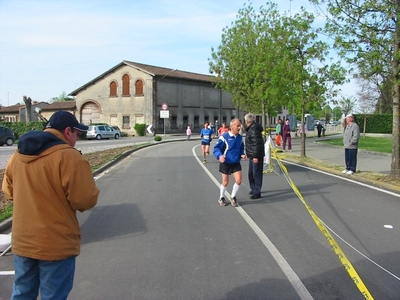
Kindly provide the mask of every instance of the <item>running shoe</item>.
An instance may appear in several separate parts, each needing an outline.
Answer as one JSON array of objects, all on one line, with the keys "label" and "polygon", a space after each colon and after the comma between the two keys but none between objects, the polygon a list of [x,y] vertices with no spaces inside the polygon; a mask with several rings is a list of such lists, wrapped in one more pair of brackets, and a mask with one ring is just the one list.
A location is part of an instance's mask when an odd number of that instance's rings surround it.
[{"label": "running shoe", "polygon": [[232,197],[231,200],[231,205],[235,207],[237,207],[238,206],[237,202],[236,197]]},{"label": "running shoe", "polygon": [[219,199],[218,202],[220,205],[221,206],[226,206],[227,205],[226,201],[224,197],[223,197]]}]

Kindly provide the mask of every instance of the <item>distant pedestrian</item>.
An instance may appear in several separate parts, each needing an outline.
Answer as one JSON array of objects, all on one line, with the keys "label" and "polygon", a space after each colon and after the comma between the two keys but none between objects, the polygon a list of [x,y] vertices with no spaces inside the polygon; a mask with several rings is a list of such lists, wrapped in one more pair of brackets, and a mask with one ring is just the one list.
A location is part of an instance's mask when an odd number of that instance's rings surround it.
[{"label": "distant pedestrian", "polygon": [[223,133],[219,138],[213,150],[213,154],[219,161],[219,171],[222,175],[222,182],[220,186],[220,196],[218,201],[221,206],[227,205],[224,194],[229,183],[229,177],[232,173],[235,180],[231,195],[231,205],[237,207],[237,201],[236,196],[242,181],[242,169],[240,163],[241,159],[246,159],[244,151],[244,145],[242,137],[239,133],[241,126],[241,121],[238,119],[232,119],[230,123],[230,131]]},{"label": "distant pedestrian", "polygon": [[187,141],[191,141],[190,140],[192,133],[190,125],[188,125],[186,129],[186,130]]},{"label": "distant pedestrian", "polygon": [[285,123],[282,128],[283,145],[282,146],[284,152],[286,149],[286,143],[288,143],[288,150],[291,151],[292,149],[291,139],[291,135],[290,122],[288,118],[287,120],[286,118]]},{"label": "distant pedestrian", "polygon": [[324,128],[322,124],[320,124],[322,123],[318,121],[317,124],[316,128],[317,127],[318,138],[321,138],[321,134]]},{"label": "distant pedestrian", "polygon": [[357,158],[358,148],[358,143],[360,135],[360,130],[358,125],[354,121],[354,116],[351,114],[347,115],[345,120],[347,124],[344,131],[343,140],[345,151],[345,161],[346,169],[341,172],[350,175],[356,173]]},{"label": "distant pedestrian", "polygon": [[206,155],[209,155],[209,151],[211,140],[212,142],[213,134],[214,134],[213,131],[209,125],[209,122],[206,121],[204,124],[204,128],[202,129],[200,133],[201,141],[202,152],[203,162],[205,165],[206,161]]},{"label": "distant pedestrian", "polygon": [[220,136],[224,133],[229,131],[229,128],[227,127],[225,122],[223,122],[222,125],[223,126],[218,129],[218,135]]},{"label": "distant pedestrian", "polygon": [[263,129],[260,124],[256,123],[254,114],[249,113],[245,115],[246,131],[247,131],[245,139],[245,150],[246,156],[249,160],[248,178],[250,187],[250,199],[256,199],[261,198],[261,191],[263,179],[263,159],[265,155],[265,150],[263,135],[262,136]]},{"label": "distant pedestrian", "polygon": [[275,133],[276,131],[275,142],[276,146],[281,146],[282,140],[282,121],[280,118],[277,122],[276,127]]}]

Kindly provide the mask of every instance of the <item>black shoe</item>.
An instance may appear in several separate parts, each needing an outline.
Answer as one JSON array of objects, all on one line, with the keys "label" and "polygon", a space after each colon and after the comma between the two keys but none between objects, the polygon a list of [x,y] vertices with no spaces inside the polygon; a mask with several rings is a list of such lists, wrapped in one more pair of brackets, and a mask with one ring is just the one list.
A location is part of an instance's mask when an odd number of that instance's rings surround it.
[{"label": "black shoe", "polygon": [[249,195],[253,195],[253,191],[251,191],[250,190]]},{"label": "black shoe", "polygon": [[249,198],[252,199],[257,199],[261,198],[261,195],[254,195],[254,194]]}]

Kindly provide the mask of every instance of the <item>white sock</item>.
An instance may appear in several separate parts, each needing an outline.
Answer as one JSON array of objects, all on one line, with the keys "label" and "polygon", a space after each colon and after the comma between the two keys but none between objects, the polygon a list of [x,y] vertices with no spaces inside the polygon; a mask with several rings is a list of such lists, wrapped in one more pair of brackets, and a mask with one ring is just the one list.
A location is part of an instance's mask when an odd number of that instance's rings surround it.
[{"label": "white sock", "polygon": [[226,186],[225,188],[222,184],[220,187],[220,198],[224,197],[225,192],[226,190]]},{"label": "white sock", "polygon": [[239,185],[235,183],[233,186],[231,197],[233,197],[231,198],[235,197],[239,189],[240,185]]}]

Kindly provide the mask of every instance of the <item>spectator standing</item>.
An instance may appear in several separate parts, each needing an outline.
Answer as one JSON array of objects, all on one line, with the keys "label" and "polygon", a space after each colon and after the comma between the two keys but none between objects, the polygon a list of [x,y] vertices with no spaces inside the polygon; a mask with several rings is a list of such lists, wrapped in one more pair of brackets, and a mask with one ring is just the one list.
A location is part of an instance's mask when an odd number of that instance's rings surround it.
[{"label": "spectator standing", "polygon": [[282,121],[280,118],[277,122],[276,127],[276,131],[275,142],[277,146],[281,146],[282,140]]},{"label": "spectator standing", "polygon": [[249,160],[248,178],[250,187],[250,199],[256,199],[261,198],[261,191],[263,179],[263,159],[265,155],[264,139],[262,134],[263,130],[262,126],[255,121],[255,115],[250,113],[245,115],[246,130],[245,145],[245,150],[246,156]]},{"label": "spectator standing", "polygon": [[321,138],[321,134],[323,129],[324,129],[323,124],[322,126],[321,122],[318,121],[317,124],[316,128],[317,127],[318,138]]},{"label": "spectator standing", "polygon": [[356,173],[357,158],[358,148],[358,143],[360,135],[360,130],[358,125],[354,121],[354,117],[352,114],[348,114],[345,119],[347,124],[344,131],[343,141],[345,150],[345,161],[346,169],[341,172],[351,175]]},{"label": "spectator standing", "polygon": [[221,206],[227,205],[224,195],[229,182],[229,177],[232,173],[235,180],[231,195],[231,202],[232,206],[237,207],[237,201],[236,196],[242,181],[242,170],[240,160],[246,158],[244,151],[244,145],[242,137],[239,133],[241,126],[241,121],[238,119],[232,119],[230,123],[230,131],[223,133],[219,138],[213,150],[213,154],[220,163],[219,166],[219,171],[222,175],[222,182],[220,186],[220,196],[218,201]]},{"label": "spectator standing", "polygon": [[201,141],[202,152],[203,162],[205,165],[206,161],[206,155],[209,155],[209,150],[213,135],[214,134],[213,131],[209,125],[209,122],[206,121],[204,124],[204,128],[202,129],[200,133]]},{"label": "spectator standing", "polygon": [[2,189],[7,198],[13,202],[12,247],[14,258],[15,275],[11,299],[37,299],[40,290],[41,299],[66,299],[72,289],[75,270],[75,260],[80,251],[81,232],[76,215],[77,210],[82,212],[96,206],[99,192],[95,184],[89,163],[74,146],[79,137],[79,133],[88,130],[88,126],[79,123],[73,114],[65,111],[58,111],[52,115],[45,131],[31,131],[21,136],[18,143],[18,147],[7,164],[2,185]]},{"label": "spectator standing", "polygon": [[188,141],[190,141],[190,136],[191,138],[192,133],[190,125],[188,125],[186,129],[187,142]]},{"label": "spectator standing", "polygon": [[277,122],[276,129],[276,135],[282,135],[282,121],[280,118]]},{"label": "spectator standing", "polygon": [[288,143],[288,150],[291,151],[292,149],[291,141],[291,137],[290,122],[288,118],[287,120],[286,118],[285,123],[282,128],[283,145],[282,146],[284,152],[286,149],[286,143]]}]

